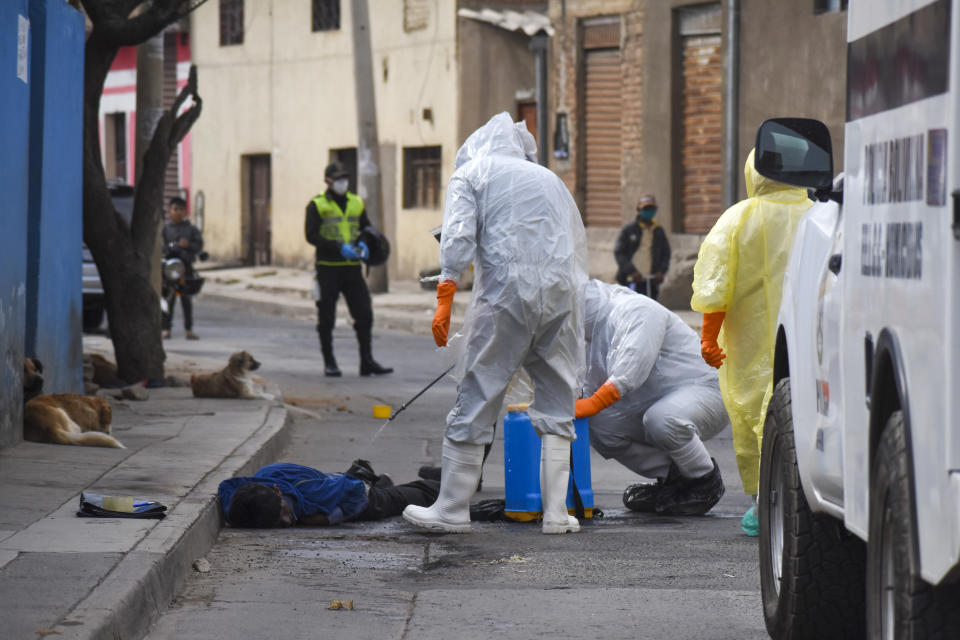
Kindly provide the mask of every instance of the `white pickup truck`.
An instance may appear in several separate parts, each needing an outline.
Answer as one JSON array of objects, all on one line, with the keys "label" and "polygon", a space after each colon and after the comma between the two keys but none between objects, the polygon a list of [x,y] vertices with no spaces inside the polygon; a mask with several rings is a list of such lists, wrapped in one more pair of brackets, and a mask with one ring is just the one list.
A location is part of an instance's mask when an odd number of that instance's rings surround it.
[{"label": "white pickup truck", "polygon": [[766,625],[773,638],[960,638],[960,204],[960,0],[851,0],[848,11],[847,111],[843,173],[834,181],[829,132],[817,121],[784,118],[765,122],[757,134],[757,171],[775,180],[811,188],[817,200],[799,224],[785,278],[777,330],[773,393],[764,427],[759,501],[761,582]]}]

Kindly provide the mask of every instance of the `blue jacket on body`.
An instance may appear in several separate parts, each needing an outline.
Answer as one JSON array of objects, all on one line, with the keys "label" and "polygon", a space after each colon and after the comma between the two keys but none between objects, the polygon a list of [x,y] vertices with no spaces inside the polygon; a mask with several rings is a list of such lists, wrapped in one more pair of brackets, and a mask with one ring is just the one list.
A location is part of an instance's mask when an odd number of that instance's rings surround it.
[{"label": "blue jacket on body", "polygon": [[331,525],[354,519],[364,511],[368,503],[365,483],[351,476],[325,473],[306,466],[290,463],[276,463],[260,468],[253,477],[237,477],[222,481],[219,486],[218,493],[224,518],[228,512],[231,499],[239,487],[252,481],[270,486],[277,485],[282,493],[291,500],[295,515],[298,520],[318,513],[325,514]]}]

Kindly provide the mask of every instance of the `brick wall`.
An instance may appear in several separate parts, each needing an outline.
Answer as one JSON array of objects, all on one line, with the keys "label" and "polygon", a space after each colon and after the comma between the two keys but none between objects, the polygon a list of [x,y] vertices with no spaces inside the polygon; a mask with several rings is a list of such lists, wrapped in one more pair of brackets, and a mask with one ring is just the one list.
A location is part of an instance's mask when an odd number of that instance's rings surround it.
[{"label": "brick wall", "polygon": [[582,185],[577,182],[579,178],[577,168],[581,128],[579,105],[581,74],[581,55],[578,32],[582,20],[604,16],[621,16],[621,54],[623,78],[622,145],[622,215],[624,220],[630,219],[639,195],[650,188],[643,185],[644,158],[643,149],[643,3],[635,0],[612,1],[608,0],[567,1],[565,13],[562,2],[552,1],[549,10],[551,21],[557,31],[551,43],[551,79],[550,96],[552,113],[567,112],[570,137],[570,157],[565,160],[551,159],[551,165],[582,205]]}]

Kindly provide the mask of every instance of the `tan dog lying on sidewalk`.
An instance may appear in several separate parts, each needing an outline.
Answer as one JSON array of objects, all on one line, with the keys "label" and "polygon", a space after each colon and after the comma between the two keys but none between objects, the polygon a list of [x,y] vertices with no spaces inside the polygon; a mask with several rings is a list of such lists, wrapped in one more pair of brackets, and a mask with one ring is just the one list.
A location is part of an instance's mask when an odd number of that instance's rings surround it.
[{"label": "tan dog lying on sidewalk", "polygon": [[34,359],[24,358],[24,399],[29,398],[24,407],[23,428],[24,439],[33,442],[126,448],[109,433],[112,417],[111,406],[102,398],[71,394],[55,394],[35,395],[42,387],[42,365]]},{"label": "tan dog lying on sidewalk", "polygon": [[242,351],[231,354],[227,367],[217,372],[202,374],[195,374],[191,376],[190,382],[194,397],[219,398],[255,398],[260,397],[273,399],[272,395],[266,393],[262,380],[250,375],[249,372],[257,369],[261,365],[248,352]]}]

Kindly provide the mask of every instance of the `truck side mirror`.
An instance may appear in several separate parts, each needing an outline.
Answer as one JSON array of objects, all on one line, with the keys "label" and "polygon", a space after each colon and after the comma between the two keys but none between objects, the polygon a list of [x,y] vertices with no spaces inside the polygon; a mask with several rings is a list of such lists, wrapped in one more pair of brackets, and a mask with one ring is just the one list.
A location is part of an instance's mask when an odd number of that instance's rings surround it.
[{"label": "truck side mirror", "polygon": [[829,131],[823,123],[815,119],[797,118],[777,118],[765,120],[758,130],[756,142],[754,163],[756,171],[762,176],[788,185],[811,188],[819,192],[830,191],[833,179],[832,146]]}]

